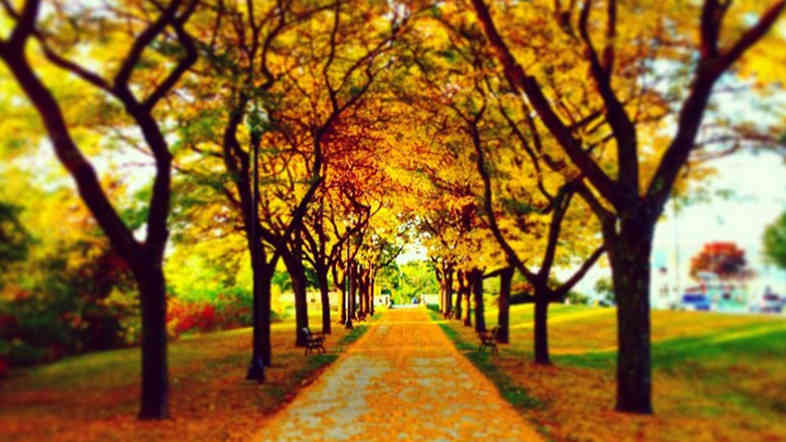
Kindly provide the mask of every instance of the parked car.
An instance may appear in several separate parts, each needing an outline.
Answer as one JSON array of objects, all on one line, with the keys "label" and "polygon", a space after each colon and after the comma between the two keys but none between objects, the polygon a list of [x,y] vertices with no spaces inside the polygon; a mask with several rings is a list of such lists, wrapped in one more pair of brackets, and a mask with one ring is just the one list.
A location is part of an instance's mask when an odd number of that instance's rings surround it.
[{"label": "parked car", "polygon": [[763,300],[762,304],[761,311],[765,313],[779,313],[781,312],[786,301],[778,296],[777,294],[772,293],[768,293],[763,296]]},{"label": "parked car", "polygon": [[681,300],[681,305],[683,309],[687,310],[700,311],[710,311],[710,303],[708,299],[704,294],[700,293],[684,293]]}]

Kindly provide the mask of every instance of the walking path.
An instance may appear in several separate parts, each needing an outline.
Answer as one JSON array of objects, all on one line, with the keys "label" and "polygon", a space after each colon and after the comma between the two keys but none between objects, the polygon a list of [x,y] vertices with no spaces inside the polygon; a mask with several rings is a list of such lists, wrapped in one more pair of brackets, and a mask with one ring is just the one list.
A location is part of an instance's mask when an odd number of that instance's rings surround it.
[{"label": "walking path", "polygon": [[542,440],[528,423],[501,397],[493,384],[457,351],[438,326],[431,322],[423,309],[394,310],[385,313],[382,318],[313,384],[302,391],[257,434],[257,440],[296,441],[344,440],[383,441],[410,440],[501,440],[538,441]]}]

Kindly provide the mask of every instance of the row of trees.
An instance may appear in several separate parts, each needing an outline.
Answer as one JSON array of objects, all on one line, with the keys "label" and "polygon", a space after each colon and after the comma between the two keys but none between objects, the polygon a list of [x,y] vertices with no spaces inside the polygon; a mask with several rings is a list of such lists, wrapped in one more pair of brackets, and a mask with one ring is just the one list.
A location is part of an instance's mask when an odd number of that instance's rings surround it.
[{"label": "row of trees", "polygon": [[[654,226],[669,195],[685,190],[691,175],[680,174],[693,155],[711,152],[713,141],[772,142],[772,129],[740,124],[710,104],[715,83],[741,59],[739,75],[750,75],[766,50],[782,41],[783,33],[768,33],[783,10],[784,2],[633,2],[599,1],[463,2],[324,0],[250,0],[246,2],[195,0],[105,2],[99,9],[90,2],[28,0],[20,2],[3,1],[1,53],[13,93],[25,94],[44,126],[28,121],[31,141],[46,132],[58,159],[73,178],[79,194],[116,251],[129,266],[139,289],[143,321],[142,419],[168,416],[168,377],[166,361],[166,285],[163,268],[170,233],[245,238],[237,252],[249,255],[253,276],[253,352],[247,378],[261,380],[273,357],[270,342],[271,282],[280,259],[291,276],[296,308],[296,344],[303,344],[302,328],[307,327],[306,267],[315,269],[320,287],[324,330],[330,332],[329,280],[347,297],[341,321],[351,322],[355,290],[361,290],[361,309],[370,311],[375,275],[400,252],[401,223],[419,231],[438,271],[446,311],[469,312],[469,297],[475,296],[475,327],[483,328],[482,287],[484,276],[501,275],[500,324],[505,328],[511,277],[517,271],[532,284],[536,306],[536,361],[548,364],[547,304],[563,297],[604,253],[608,257],[619,302],[618,410],[651,413],[649,330],[649,262]],[[129,224],[109,195],[103,178],[85,152],[108,154],[116,143],[143,153],[153,171],[141,229]],[[78,79],[79,91],[101,110],[90,114],[56,86],[63,71]],[[552,284],[555,267],[576,268],[564,284]],[[172,200],[199,199],[172,215]]]},{"label": "row of trees", "polygon": [[[714,156],[711,145],[720,140],[735,142],[715,154],[724,154],[756,139],[778,144],[771,128],[734,124],[711,103],[714,86],[735,63],[755,65],[761,52],[745,52],[765,37],[785,7],[783,1],[758,6],[753,23],[745,18],[753,4],[706,1],[700,5],[652,4],[622,5],[613,0],[602,2],[529,2],[519,5],[472,0],[471,13],[460,5],[442,7],[432,19],[442,25],[444,34],[430,38],[428,45],[412,46],[411,60],[421,74],[412,104],[424,110],[436,148],[448,151],[434,161],[454,161],[456,174],[448,180],[440,165],[428,170],[435,189],[452,191],[452,201],[435,209],[437,216],[447,216],[450,222],[426,223],[427,232],[440,240],[432,250],[439,261],[438,276],[445,284],[443,305],[450,310],[450,272],[457,264],[469,279],[459,278],[459,290],[476,289],[486,272],[496,273],[495,267],[515,268],[533,285],[535,296],[535,359],[548,364],[546,321],[547,303],[564,296],[604,251],[611,267],[618,308],[617,410],[651,413],[649,285],[653,230],[669,196],[684,190],[690,176],[680,175],[684,165]],[[570,252],[562,264],[576,267],[575,274],[559,287],[549,286],[549,276],[560,247]],[[506,295],[500,295],[500,325],[505,329]],[[496,254],[483,237],[490,234],[497,242]],[[478,243],[483,243],[490,257],[478,256]],[[475,178],[466,175],[473,162],[478,173]],[[571,211],[576,211],[578,223],[571,228]],[[781,32],[761,47],[784,38]]]}]

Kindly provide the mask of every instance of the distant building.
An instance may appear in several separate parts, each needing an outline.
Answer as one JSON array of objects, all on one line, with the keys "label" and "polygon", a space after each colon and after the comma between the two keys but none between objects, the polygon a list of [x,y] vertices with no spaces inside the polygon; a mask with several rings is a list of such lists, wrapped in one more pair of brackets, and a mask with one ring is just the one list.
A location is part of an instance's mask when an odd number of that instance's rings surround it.
[{"label": "distant building", "polygon": [[431,304],[438,304],[439,302],[439,295],[437,294],[421,294],[420,297],[421,303],[426,305]]},{"label": "distant building", "polygon": [[656,309],[664,309],[675,308],[680,301],[681,293],[674,276],[670,269],[665,266],[660,266],[652,270],[650,285],[650,290],[651,306]]}]

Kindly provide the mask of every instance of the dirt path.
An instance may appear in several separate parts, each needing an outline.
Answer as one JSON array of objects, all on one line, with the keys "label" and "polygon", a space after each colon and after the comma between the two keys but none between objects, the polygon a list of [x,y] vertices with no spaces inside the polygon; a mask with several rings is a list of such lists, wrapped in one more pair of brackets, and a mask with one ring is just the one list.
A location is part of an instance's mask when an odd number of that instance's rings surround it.
[{"label": "dirt path", "polygon": [[274,417],[257,435],[258,441],[375,440],[383,441],[410,440],[498,440],[541,441],[540,437],[498,393],[493,384],[458,352],[437,325],[430,322],[426,312],[420,308],[387,311],[381,321],[377,323],[312,385],[301,391],[296,399]]}]

